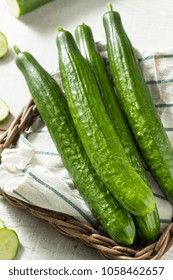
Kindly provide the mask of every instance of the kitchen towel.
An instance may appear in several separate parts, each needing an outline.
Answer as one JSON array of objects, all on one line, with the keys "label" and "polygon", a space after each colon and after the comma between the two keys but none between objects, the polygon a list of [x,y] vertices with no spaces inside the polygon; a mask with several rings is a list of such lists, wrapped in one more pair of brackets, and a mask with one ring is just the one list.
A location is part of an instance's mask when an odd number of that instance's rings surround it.
[{"label": "kitchen towel", "polygon": [[[49,134],[47,128],[39,117],[38,117],[31,127],[30,130],[21,134],[16,147],[11,149],[5,149],[2,153],[0,169],[0,187],[8,194],[30,204],[49,209],[62,212],[71,215],[79,220],[92,225],[97,223],[97,221],[91,212],[71,180],[67,170],[65,168]],[[173,146],[173,50],[168,50],[164,52],[146,51],[142,51],[135,49],[136,54],[143,74],[165,129]],[[161,222],[161,231],[170,223],[173,216],[173,205],[168,202],[156,183],[149,171],[147,171],[156,200]],[[104,60],[108,64],[106,49],[104,44],[98,44],[98,48]],[[58,72],[52,75],[60,85],[60,78]]]}]

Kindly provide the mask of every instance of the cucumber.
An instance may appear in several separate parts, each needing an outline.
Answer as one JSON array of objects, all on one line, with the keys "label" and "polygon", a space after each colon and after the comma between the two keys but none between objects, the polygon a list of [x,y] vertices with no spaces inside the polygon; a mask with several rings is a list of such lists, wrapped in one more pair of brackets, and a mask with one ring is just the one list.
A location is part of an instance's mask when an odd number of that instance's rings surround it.
[{"label": "cucumber", "polygon": [[133,243],[135,236],[135,227],[134,222],[131,216],[114,198],[107,190],[98,176],[88,158],[75,128],[64,94],[54,79],[36,60],[29,52],[21,52],[16,46],[14,49],[16,53],[16,64],[23,74],[28,85],[32,97],[44,122],[46,125],[65,166],[69,173],[74,183],[93,213],[110,237],[121,244],[127,245]]},{"label": "cucumber", "polygon": [[[91,65],[93,69],[99,85],[103,101],[114,128],[118,136],[126,154],[130,162],[137,172],[146,183],[146,184],[150,185],[148,179],[144,166],[143,162],[136,147],[136,145],[130,131],[129,127],[122,111],[119,104],[112,86],[109,75],[107,71],[106,66],[100,54],[97,49],[94,39],[92,31],[90,27],[83,23],[83,24],[78,26],[75,30],[75,38],[78,46],[82,54],[88,61]],[[157,237],[160,229],[160,220],[157,208],[157,205],[153,212],[143,217],[136,217],[137,228],[140,234],[143,239],[153,240]]]},{"label": "cucumber", "polygon": [[0,229],[0,260],[13,260],[16,256],[17,255],[20,244],[18,237],[18,236],[14,230],[10,229],[4,227]]},{"label": "cucumber", "polygon": [[137,235],[143,240],[147,240],[154,241],[158,236],[160,229],[160,219],[157,206],[155,207],[153,212],[144,216],[145,217],[135,217],[136,227]]},{"label": "cucumber", "polygon": [[6,37],[4,33],[0,32],[0,59],[1,59],[6,56],[9,50],[8,46],[8,42]]},{"label": "cucumber", "polygon": [[137,149],[133,138],[131,134],[129,126],[122,111],[109,77],[109,75],[107,71],[106,66],[100,54],[97,49],[93,36],[92,31],[90,27],[83,23],[83,24],[78,26],[75,30],[75,36],[76,42],[82,54],[88,61],[91,65],[95,73],[96,78],[99,85],[100,89],[101,96],[113,126],[117,134],[127,156],[130,162],[135,169],[146,183],[149,184],[144,165]]},{"label": "cucumber", "polygon": [[93,71],[91,67],[81,54],[77,46],[71,33],[59,27],[59,32],[57,38],[57,44],[59,61],[59,65],[62,82],[68,104],[74,123],[88,156],[96,171],[105,184],[108,189],[123,206],[123,207],[136,216],[143,216],[153,211],[155,206],[155,200],[151,190],[140,177],[129,162],[126,156],[123,148],[108,116],[100,95],[100,91]]},{"label": "cucumber", "polygon": [[0,123],[2,123],[8,118],[9,114],[9,108],[5,101],[4,100],[0,98]]},{"label": "cucumber", "polygon": [[23,15],[24,15],[29,12],[30,12],[43,5],[52,1],[54,0],[7,0],[7,2],[9,9],[13,15],[17,18],[18,18]]},{"label": "cucumber", "polygon": [[173,147],[172,147],[159,116],[157,112],[150,93],[141,71],[132,45],[124,29],[119,12],[113,11],[111,3],[109,6],[109,11],[104,14],[103,18],[103,22],[105,30],[107,43],[107,48],[110,67],[116,89],[117,94],[133,134],[146,162],[156,179],[160,187],[169,201],[173,203]]}]

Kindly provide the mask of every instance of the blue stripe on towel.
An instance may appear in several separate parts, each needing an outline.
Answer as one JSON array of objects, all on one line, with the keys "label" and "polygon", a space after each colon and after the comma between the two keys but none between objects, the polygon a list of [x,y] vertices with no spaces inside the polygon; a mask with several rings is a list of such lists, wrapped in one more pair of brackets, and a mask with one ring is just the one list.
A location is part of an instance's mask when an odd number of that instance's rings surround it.
[{"label": "blue stripe on towel", "polygon": [[45,129],[33,131],[27,133],[27,137],[31,135],[39,133],[40,134],[48,134],[48,131],[46,127],[45,128]]},{"label": "blue stripe on towel", "polygon": [[163,79],[159,80],[149,80],[145,82],[149,85],[156,84],[161,84],[172,83],[173,81],[173,79]]},{"label": "blue stripe on towel", "polygon": [[34,154],[44,155],[53,156],[58,156],[58,153],[54,152],[38,151],[35,151]]},{"label": "blue stripe on towel", "polygon": [[173,103],[162,103],[160,104],[155,104],[155,107],[158,108],[166,108],[173,107]]},{"label": "blue stripe on towel", "polygon": [[20,174],[16,174],[12,176],[11,176],[4,180],[2,186],[3,186],[9,181],[15,179],[13,178],[24,177],[24,173],[18,173]]},{"label": "blue stripe on towel", "polygon": [[168,224],[172,222],[171,219],[160,219],[160,222],[164,224]]},{"label": "blue stripe on towel", "polygon": [[55,194],[58,196],[73,208],[87,221],[91,224],[93,224],[92,220],[78,207],[67,198],[61,193],[59,192],[51,186],[40,179],[31,172],[29,172],[29,175],[40,184],[46,188],[50,190]]},{"label": "blue stripe on towel", "polygon": [[167,201],[166,197],[163,195],[161,195],[157,193],[153,192],[154,196],[163,200],[166,200]]},{"label": "blue stripe on towel", "polygon": [[34,205],[32,202],[22,195],[15,190],[13,190],[13,193],[20,197],[21,199],[32,205]]},{"label": "blue stripe on towel", "polygon": [[142,58],[139,58],[138,61],[141,62],[147,60],[158,59],[169,58],[173,58],[173,54],[164,54],[162,55],[149,55]]}]

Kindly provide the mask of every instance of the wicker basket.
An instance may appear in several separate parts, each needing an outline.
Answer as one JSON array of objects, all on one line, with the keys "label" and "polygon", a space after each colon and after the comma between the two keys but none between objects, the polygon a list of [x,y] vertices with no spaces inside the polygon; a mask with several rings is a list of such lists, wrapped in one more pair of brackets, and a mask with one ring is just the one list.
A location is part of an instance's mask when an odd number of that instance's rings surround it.
[{"label": "wicker basket", "polygon": [[[71,238],[75,238],[75,239],[96,250],[100,253],[103,259],[107,259],[112,260],[116,259],[119,260],[151,260],[160,259],[173,244],[173,223],[169,224],[155,242],[151,243],[137,242],[137,241],[131,246],[122,246],[117,243],[110,238],[106,236],[101,234],[97,229],[92,227],[77,220],[73,217],[63,213],[52,211],[31,205],[10,196],[0,190],[0,195],[2,195],[8,202],[16,207],[22,208],[40,219],[45,221],[53,226],[58,231],[62,234]],[[31,125],[35,119],[39,114],[35,105],[32,100],[26,105],[22,111],[18,116],[12,123],[8,130],[0,137],[0,154],[4,148],[10,148],[14,147],[20,134],[24,131],[30,128]]]}]

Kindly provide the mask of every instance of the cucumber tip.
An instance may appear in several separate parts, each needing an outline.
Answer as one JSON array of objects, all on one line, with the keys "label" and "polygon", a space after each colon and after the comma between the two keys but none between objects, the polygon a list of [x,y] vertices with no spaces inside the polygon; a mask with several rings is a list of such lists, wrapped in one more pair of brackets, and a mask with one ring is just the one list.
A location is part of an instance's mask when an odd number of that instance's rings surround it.
[{"label": "cucumber tip", "polygon": [[57,29],[60,33],[61,30],[62,32],[63,30],[62,26],[58,26]]}]

